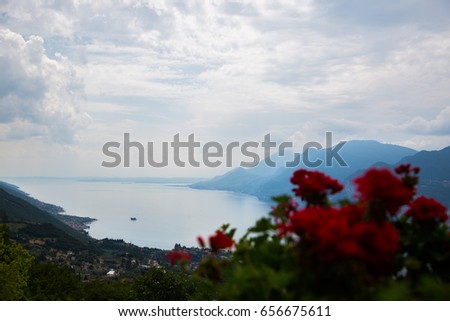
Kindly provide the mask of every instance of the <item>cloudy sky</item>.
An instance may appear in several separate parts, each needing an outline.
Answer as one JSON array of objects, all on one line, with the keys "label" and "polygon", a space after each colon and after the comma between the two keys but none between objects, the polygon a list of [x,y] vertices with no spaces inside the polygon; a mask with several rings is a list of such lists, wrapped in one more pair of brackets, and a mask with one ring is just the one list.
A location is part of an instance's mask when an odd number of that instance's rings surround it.
[{"label": "cloudy sky", "polygon": [[130,168],[102,168],[102,145],[109,141],[123,142],[123,133],[128,132],[132,139],[142,143],[155,142],[155,149],[164,141],[171,141],[178,132],[183,140],[192,132],[199,142],[261,141],[268,132],[277,141],[291,141],[299,146],[310,140],[324,141],[326,131],[332,131],[335,140],[372,139],[426,150],[439,149],[450,144],[450,4],[449,0],[345,1],[132,1],[92,0],[36,1],[0,0],[0,176],[209,176],[224,172],[228,168],[138,168],[136,163]]}]

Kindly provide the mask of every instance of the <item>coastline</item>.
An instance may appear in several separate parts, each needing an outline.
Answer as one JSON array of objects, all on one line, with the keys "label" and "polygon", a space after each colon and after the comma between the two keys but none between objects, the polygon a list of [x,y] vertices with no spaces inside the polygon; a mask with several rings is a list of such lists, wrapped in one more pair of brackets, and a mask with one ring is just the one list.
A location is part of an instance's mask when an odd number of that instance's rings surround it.
[{"label": "coastline", "polygon": [[94,222],[98,220],[97,219],[88,217],[83,217],[72,215],[71,215],[60,213],[56,214],[53,214],[55,217],[67,225],[80,232],[82,232],[88,234],[87,230],[91,227],[89,225]]},{"label": "coastline", "polygon": [[88,225],[96,221],[97,219],[89,217],[82,217],[74,215],[67,215],[63,207],[53,204],[43,202],[31,196],[26,192],[22,191],[20,187],[16,185],[2,181],[0,181],[0,187],[8,193],[12,195],[22,199],[31,204],[39,209],[52,215],[60,221],[77,231],[86,234],[88,234],[87,230],[91,227]]}]

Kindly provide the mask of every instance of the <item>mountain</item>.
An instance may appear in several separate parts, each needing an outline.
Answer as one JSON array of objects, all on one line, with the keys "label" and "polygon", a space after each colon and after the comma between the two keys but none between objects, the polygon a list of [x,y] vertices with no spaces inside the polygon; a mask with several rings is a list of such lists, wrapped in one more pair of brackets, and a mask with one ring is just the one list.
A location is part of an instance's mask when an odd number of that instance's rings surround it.
[{"label": "mountain", "polygon": [[[401,164],[409,164],[420,167],[418,191],[418,195],[422,195],[435,198],[448,208],[450,208],[450,146],[438,151],[422,151],[410,156],[405,157],[394,164],[390,165],[383,163],[376,163],[371,166],[376,167],[387,167],[393,169]],[[364,172],[360,170],[347,178],[346,186],[348,185],[353,178],[360,175]]]},{"label": "mountain", "polygon": [[421,170],[419,174],[418,194],[435,198],[448,208],[450,208],[450,146],[438,151],[422,151],[414,155],[401,159],[396,165],[409,163],[420,168]]},{"label": "mountain", "polygon": [[400,160],[396,165],[400,164],[409,163],[415,166],[421,167],[420,178],[424,180],[441,181],[445,181],[450,182],[450,146],[438,151],[422,151],[410,156],[406,157]]},{"label": "mountain", "polygon": [[233,191],[239,193],[253,194],[257,192],[257,187],[266,181],[267,177],[254,174],[249,170],[240,167],[230,171],[222,176],[218,176],[208,181],[195,183],[191,185],[192,188],[203,189],[224,190]]},{"label": "mountain", "polygon": [[[231,171],[221,176],[216,177],[208,181],[196,183],[191,185],[192,188],[225,190],[248,194],[256,196],[262,200],[269,200],[272,196],[290,192],[292,188],[289,180],[295,170],[299,168],[308,168],[305,164],[305,152],[301,156],[302,161],[300,165],[293,168],[289,168],[285,166],[285,159],[292,160],[293,158],[288,155],[285,158],[275,155],[271,158],[277,160],[277,168],[268,167],[262,160],[257,166],[248,169],[238,168]],[[339,151],[339,154],[345,162],[347,166],[342,166],[335,161],[330,164],[326,164],[326,158],[327,152],[330,156],[334,148],[324,149],[310,149],[308,155],[309,161],[319,160],[323,162],[313,169],[322,171],[331,176],[340,180],[344,180],[355,172],[369,167],[376,162],[383,162],[388,164],[392,164],[397,162],[404,157],[413,155],[417,153],[415,150],[401,146],[389,144],[385,144],[371,140],[355,140],[346,142]],[[280,166],[280,158],[282,161],[282,166]]]}]

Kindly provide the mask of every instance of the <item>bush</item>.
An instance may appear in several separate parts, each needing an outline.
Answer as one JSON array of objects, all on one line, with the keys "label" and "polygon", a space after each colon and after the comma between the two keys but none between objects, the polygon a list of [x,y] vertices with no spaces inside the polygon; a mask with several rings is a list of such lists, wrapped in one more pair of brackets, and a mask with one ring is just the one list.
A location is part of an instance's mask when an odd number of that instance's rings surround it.
[{"label": "bush", "polygon": [[[328,198],[344,189],[342,184],[320,172],[301,169],[295,172],[290,181],[296,186],[293,190],[300,200],[300,204],[287,195],[273,198],[276,204],[268,217],[261,218],[237,243],[232,240],[234,231],[225,226],[209,239],[212,255],[203,261],[196,272],[209,283],[209,291],[219,299],[244,300],[356,300],[433,299],[450,300],[449,274],[450,258],[450,239],[446,208],[433,199],[416,195],[419,169],[403,164],[393,172],[387,169],[370,169],[360,177],[353,180],[355,191],[355,201],[345,200],[332,204]],[[231,257],[220,256],[224,250],[234,246]],[[205,241],[199,237],[200,246],[205,247]]]},{"label": "bush", "polygon": [[165,301],[179,301],[188,300],[194,292],[196,287],[194,285],[192,277],[182,272],[177,272],[156,268],[152,268],[143,275],[138,277],[134,281],[134,291],[138,300]]},{"label": "bush", "polygon": [[10,240],[7,229],[4,225],[0,225],[0,300],[20,300],[24,298],[24,290],[26,287],[29,276],[29,271],[33,261],[33,257],[20,245]]},{"label": "bush", "polygon": [[77,277],[67,266],[63,266],[48,262],[49,263],[34,263],[30,271],[30,276],[26,292],[27,299],[36,301],[79,300],[82,298],[81,285]]}]

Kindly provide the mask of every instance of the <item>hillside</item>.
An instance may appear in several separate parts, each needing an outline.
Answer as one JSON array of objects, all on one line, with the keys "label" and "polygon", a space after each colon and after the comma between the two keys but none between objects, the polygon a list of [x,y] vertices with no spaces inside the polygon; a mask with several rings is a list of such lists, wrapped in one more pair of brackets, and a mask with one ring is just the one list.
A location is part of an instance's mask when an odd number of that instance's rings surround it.
[{"label": "hillside", "polygon": [[441,202],[448,208],[450,208],[450,146],[438,151],[433,151],[429,152],[425,151],[419,153],[413,156],[402,159],[401,163],[410,163],[421,168],[420,179],[418,190],[419,193],[430,197],[434,197]]},{"label": "hillside", "polygon": [[420,176],[424,179],[429,180],[450,181],[450,146],[438,151],[422,151],[410,156],[405,157],[398,162],[398,164],[403,163],[410,163],[421,168]]},{"label": "hillside", "polygon": [[63,208],[59,206],[43,202],[36,199],[32,197],[28,194],[24,192],[17,186],[6,182],[0,181],[0,187],[10,194],[22,199],[42,210],[51,214],[58,214],[64,212]]},{"label": "hillside", "polygon": [[7,187],[4,185],[0,186],[0,219],[2,223],[7,223],[36,224],[40,225],[45,224],[52,226],[61,232],[62,234],[79,241],[87,241],[91,238],[86,234],[76,230],[64,223],[52,214],[39,208],[23,198],[16,196],[18,192],[14,193],[15,190]]},{"label": "hillside", "polygon": [[31,196],[27,193],[23,192],[18,186],[8,183],[0,181],[0,188],[2,188],[8,193],[21,199],[43,211],[51,214],[60,221],[68,225],[76,230],[85,234],[84,231],[89,228],[89,224],[97,220],[89,217],[82,217],[70,215],[67,215],[62,207],[56,205],[43,202]]}]

